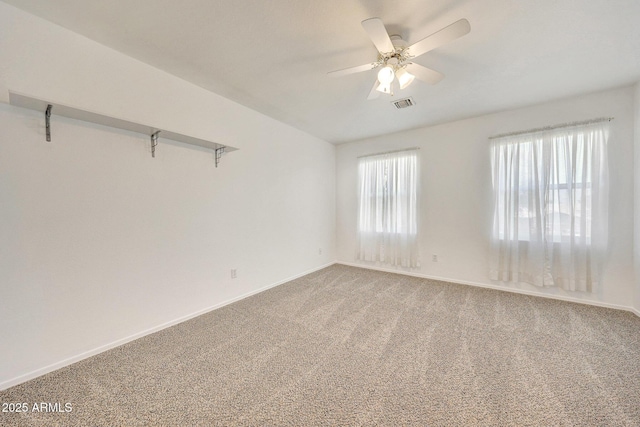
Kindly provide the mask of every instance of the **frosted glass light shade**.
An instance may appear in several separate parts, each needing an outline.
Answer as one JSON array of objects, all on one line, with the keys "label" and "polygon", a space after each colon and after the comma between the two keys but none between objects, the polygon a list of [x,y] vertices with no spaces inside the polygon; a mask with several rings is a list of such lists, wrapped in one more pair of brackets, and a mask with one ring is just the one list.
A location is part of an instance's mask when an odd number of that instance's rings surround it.
[{"label": "frosted glass light shade", "polygon": [[403,89],[410,85],[413,81],[415,77],[415,76],[406,71],[403,67],[402,69],[398,70],[396,74],[396,76],[398,79],[400,85],[400,89]]},{"label": "frosted glass light shade", "polygon": [[383,83],[381,82],[376,89],[378,91],[383,93],[390,94],[391,92],[391,83]]},{"label": "frosted glass light shade", "polygon": [[384,66],[378,73],[378,80],[381,84],[385,84],[389,85],[394,79],[394,73],[393,68],[389,66]]}]

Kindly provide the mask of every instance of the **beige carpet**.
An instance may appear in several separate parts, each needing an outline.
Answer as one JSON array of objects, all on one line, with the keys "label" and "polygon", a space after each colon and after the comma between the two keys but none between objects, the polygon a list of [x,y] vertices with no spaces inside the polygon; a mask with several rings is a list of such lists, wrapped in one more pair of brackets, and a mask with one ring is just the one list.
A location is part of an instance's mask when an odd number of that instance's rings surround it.
[{"label": "beige carpet", "polygon": [[256,425],[381,425],[452,426],[456,425],[593,426],[640,425],[640,319],[631,313],[335,265],[0,393],[0,402],[72,402],[72,413],[0,414],[1,425]]}]

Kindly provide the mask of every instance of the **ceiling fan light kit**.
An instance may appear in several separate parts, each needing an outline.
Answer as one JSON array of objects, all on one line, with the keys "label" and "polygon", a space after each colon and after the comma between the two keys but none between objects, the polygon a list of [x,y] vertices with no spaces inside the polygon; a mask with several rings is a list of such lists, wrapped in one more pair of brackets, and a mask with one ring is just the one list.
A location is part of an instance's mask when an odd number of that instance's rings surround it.
[{"label": "ceiling fan light kit", "polygon": [[391,66],[387,65],[380,69],[378,73],[378,81],[383,84],[390,84],[394,79],[395,74],[393,69]]},{"label": "ceiling fan light kit", "polygon": [[377,61],[372,63],[331,72],[327,74],[336,77],[361,72],[382,67],[378,72],[376,81],[367,99],[373,99],[377,97],[376,92],[386,93],[393,96],[393,90],[394,80],[398,79],[399,89],[404,89],[410,85],[415,78],[432,85],[438,83],[445,75],[413,62],[415,58],[462,36],[470,32],[469,22],[465,19],[461,19],[431,35],[409,46],[399,35],[388,35],[385,27],[380,18],[371,18],[362,21],[362,25],[379,52]]},{"label": "ceiling fan light kit", "polygon": [[376,88],[377,91],[379,92],[388,94],[393,95],[391,82],[389,83],[379,83],[379,84]]},{"label": "ceiling fan light kit", "polygon": [[407,72],[405,68],[401,68],[396,72],[396,76],[400,85],[400,89],[404,89],[405,88],[411,84],[415,78],[416,77],[408,72]]}]

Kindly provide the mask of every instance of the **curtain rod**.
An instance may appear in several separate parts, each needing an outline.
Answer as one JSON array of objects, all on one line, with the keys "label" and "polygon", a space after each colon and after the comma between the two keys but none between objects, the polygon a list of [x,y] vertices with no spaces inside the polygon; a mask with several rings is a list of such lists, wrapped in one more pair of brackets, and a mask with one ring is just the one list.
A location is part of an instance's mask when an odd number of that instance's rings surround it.
[{"label": "curtain rod", "polygon": [[412,147],[408,148],[389,151],[376,153],[360,156],[356,157],[359,158],[363,158],[381,155],[395,153],[407,151],[417,150],[421,149],[418,147]]},{"label": "curtain rod", "polygon": [[495,139],[505,137],[539,132],[552,130],[560,128],[576,126],[581,125],[593,124],[602,122],[606,121],[610,121],[614,119],[613,117],[603,117],[589,120],[572,122],[560,124],[539,128],[532,129],[523,131],[519,131],[490,136],[489,139]]}]

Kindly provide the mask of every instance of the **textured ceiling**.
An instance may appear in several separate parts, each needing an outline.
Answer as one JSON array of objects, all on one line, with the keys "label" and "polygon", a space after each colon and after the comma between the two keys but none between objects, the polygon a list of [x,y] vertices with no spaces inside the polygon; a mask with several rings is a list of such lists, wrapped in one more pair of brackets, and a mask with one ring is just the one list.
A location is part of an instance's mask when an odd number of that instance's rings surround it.
[{"label": "textured ceiling", "polygon": [[[640,1],[636,0],[400,0],[326,0],[318,1],[296,0],[134,0],[89,1],[85,0],[3,0],[9,3],[117,50],[332,143],[339,143],[624,85],[640,81]],[[433,87],[418,81],[392,98],[384,94],[372,102],[365,100],[375,79],[375,70],[332,79],[326,72],[375,61],[377,52],[359,23],[369,17],[381,17],[390,33],[400,35],[411,44],[463,17],[471,23],[471,33],[420,57],[416,62],[446,74],[444,80]],[[389,101],[412,95],[417,106],[397,111]]]}]

